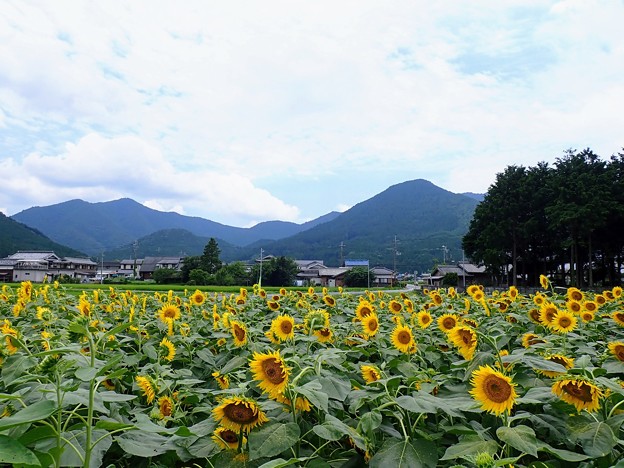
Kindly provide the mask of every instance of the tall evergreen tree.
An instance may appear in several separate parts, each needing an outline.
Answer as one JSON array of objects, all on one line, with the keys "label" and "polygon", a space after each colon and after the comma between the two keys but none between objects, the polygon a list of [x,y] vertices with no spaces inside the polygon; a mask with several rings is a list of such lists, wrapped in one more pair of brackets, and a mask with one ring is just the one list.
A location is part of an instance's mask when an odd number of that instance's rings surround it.
[{"label": "tall evergreen tree", "polygon": [[222,267],[222,263],[220,259],[220,250],[217,242],[214,238],[210,238],[209,242],[206,245],[200,258],[200,268],[210,274],[214,274]]}]

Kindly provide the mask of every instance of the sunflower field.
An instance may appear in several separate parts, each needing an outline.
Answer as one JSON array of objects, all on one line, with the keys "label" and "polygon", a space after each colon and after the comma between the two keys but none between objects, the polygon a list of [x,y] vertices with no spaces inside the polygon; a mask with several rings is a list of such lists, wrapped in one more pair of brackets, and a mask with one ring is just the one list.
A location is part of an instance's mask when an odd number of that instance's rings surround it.
[{"label": "sunflower field", "polygon": [[310,467],[513,467],[624,466],[624,301],[620,287],[598,292],[553,288],[543,276],[541,291],[523,296],[515,287],[490,293],[473,284],[463,295],[450,288],[392,294],[380,291],[330,293],[321,288],[270,294],[258,286],[232,294],[141,292],[111,288],[86,291],[79,297],[68,294],[60,284],[3,286],[0,295],[0,465],[26,467]]}]

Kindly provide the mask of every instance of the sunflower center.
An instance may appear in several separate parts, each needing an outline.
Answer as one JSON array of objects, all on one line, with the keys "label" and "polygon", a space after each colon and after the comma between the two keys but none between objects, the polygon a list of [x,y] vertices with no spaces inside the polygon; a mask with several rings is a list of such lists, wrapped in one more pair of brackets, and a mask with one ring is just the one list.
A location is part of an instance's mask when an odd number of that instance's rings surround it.
[{"label": "sunflower center", "polygon": [[368,307],[363,307],[360,311],[360,313],[362,317],[366,317],[366,316],[370,315],[371,311]]},{"label": "sunflower center", "polygon": [[164,400],[161,405],[160,411],[163,416],[171,416],[172,412],[172,406],[170,401],[166,400]]},{"label": "sunflower center", "polygon": [[571,295],[571,298],[576,301],[580,301],[582,299],[582,295],[581,294],[577,292],[573,292]]},{"label": "sunflower center", "polygon": [[327,328],[324,328],[319,331],[319,333],[324,337],[329,337],[331,335],[331,331]]},{"label": "sunflower center", "polygon": [[551,309],[547,309],[545,315],[546,319],[549,323],[552,322],[553,319],[557,312],[556,310]]},{"label": "sunflower center", "polygon": [[169,319],[173,319],[175,316],[175,310],[172,308],[166,308],[163,313],[164,317],[168,318]]},{"label": "sunflower center", "polygon": [[421,318],[422,323],[426,324],[430,322],[431,318],[427,315],[423,315]]},{"label": "sunflower center", "polygon": [[226,429],[219,434],[219,437],[225,441],[227,443],[236,443],[238,442],[238,438],[236,433],[228,429]]},{"label": "sunflower center", "polygon": [[512,386],[504,379],[495,375],[490,375],[485,378],[483,386],[483,390],[488,399],[496,403],[503,403],[508,401],[512,393]]},{"label": "sunflower center", "polygon": [[619,345],[614,348],[614,353],[617,359],[621,361],[624,361],[624,346],[620,345]]},{"label": "sunflower center", "polygon": [[570,326],[572,322],[570,318],[564,316],[559,319],[559,326],[565,328],[569,327]]},{"label": "sunflower center", "polygon": [[292,323],[288,321],[282,321],[280,324],[280,330],[285,334],[290,334],[292,331]]},{"label": "sunflower center", "polygon": [[237,325],[235,325],[234,328],[234,333],[237,339],[240,341],[244,340],[245,336],[245,330],[244,330],[240,327]]},{"label": "sunflower center", "polygon": [[589,303],[585,304],[585,306],[588,311],[593,312],[596,308],[595,304],[591,303]]},{"label": "sunflower center", "polygon": [[281,383],[285,380],[283,369],[280,361],[274,358],[270,358],[263,361],[262,366],[263,371],[269,381],[273,384],[277,385]]},{"label": "sunflower center", "polygon": [[621,322],[624,322],[624,313],[618,312],[617,311],[614,315],[617,320]]},{"label": "sunflower center", "polygon": [[442,324],[445,329],[449,330],[455,327],[456,323],[455,319],[451,318],[452,317],[448,317],[443,320]]},{"label": "sunflower center", "polygon": [[373,331],[377,330],[378,326],[377,320],[373,318],[368,322],[368,326],[369,330]]},{"label": "sunflower center", "polygon": [[230,420],[236,423],[241,424],[247,424],[252,423],[258,419],[258,415],[255,411],[244,404],[240,403],[229,403],[223,410],[226,417]]},{"label": "sunflower center", "polygon": [[467,330],[459,330],[459,334],[462,341],[465,345],[470,345],[472,341],[473,337],[471,332]]},{"label": "sunflower center", "polygon": [[592,402],[593,400],[592,394],[590,386],[583,382],[570,382],[563,385],[563,390],[570,395],[584,402]]},{"label": "sunflower center", "polygon": [[536,309],[531,309],[530,311],[530,315],[533,320],[537,322],[539,322],[539,319],[540,315],[538,310]]},{"label": "sunflower center", "polygon": [[550,361],[553,362],[557,363],[567,368],[567,362],[563,358],[556,356],[554,356],[549,358]]},{"label": "sunflower center", "polygon": [[403,330],[398,333],[397,338],[398,342],[404,345],[406,345],[410,343],[411,342],[411,338],[410,334],[406,331]]}]

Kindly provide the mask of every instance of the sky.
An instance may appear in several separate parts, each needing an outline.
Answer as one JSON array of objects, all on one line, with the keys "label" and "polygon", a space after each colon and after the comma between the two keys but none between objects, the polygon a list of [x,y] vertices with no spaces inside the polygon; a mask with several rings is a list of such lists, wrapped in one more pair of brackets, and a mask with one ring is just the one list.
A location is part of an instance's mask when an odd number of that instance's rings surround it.
[{"label": "sky", "polygon": [[606,160],[624,148],[624,35],[621,31],[624,8],[623,0],[470,0],[422,0],[154,1],[51,1],[0,0],[0,211],[10,216],[33,206],[45,206],[77,198],[95,203],[128,197],[155,209],[210,219],[228,225],[247,227],[266,220],[304,222],[334,210],[343,211],[404,180],[425,179],[451,192],[485,193],[498,174],[511,164],[530,166],[542,161],[553,163],[568,149],[590,148]]}]

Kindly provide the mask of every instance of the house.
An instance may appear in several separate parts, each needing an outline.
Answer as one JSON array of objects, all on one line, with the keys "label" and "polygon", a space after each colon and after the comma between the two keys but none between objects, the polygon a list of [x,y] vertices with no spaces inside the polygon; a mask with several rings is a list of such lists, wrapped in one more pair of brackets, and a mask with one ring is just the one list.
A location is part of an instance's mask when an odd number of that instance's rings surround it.
[{"label": "house", "polygon": [[320,286],[327,287],[337,287],[344,286],[344,275],[351,269],[346,267],[342,267],[334,268],[326,267],[326,268],[318,270],[318,274],[320,282]]},{"label": "house", "polygon": [[183,263],[183,257],[145,257],[142,262],[139,272],[141,279],[151,279],[155,270],[165,268],[180,270]]},{"label": "house", "polygon": [[126,277],[134,277],[139,275],[144,259],[137,258],[135,259],[125,259],[120,262],[119,270],[118,270],[120,274]]},{"label": "house", "polygon": [[488,276],[486,272],[485,266],[480,266],[467,262],[460,262],[455,265],[438,265],[427,279],[427,285],[435,287],[440,287],[445,274],[454,273],[458,276],[458,286],[462,286],[472,284],[480,284],[488,281]]},{"label": "house", "polygon": [[370,269],[371,276],[373,280],[371,286],[378,287],[385,287],[393,285],[397,282],[396,275],[394,271],[388,268],[380,266],[377,266]]},{"label": "house", "polygon": [[5,281],[22,282],[20,281],[43,282],[44,278],[54,279],[64,275],[74,278],[83,279],[94,277],[96,274],[97,264],[89,258],[71,257],[66,257],[62,258],[58,256],[52,251],[18,251],[18,252],[0,260],[0,280]]},{"label": "house", "polygon": [[296,281],[297,285],[313,285],[311,286],[321,285],[321,279],[319,275],[319,270],[327,269],[322,260],[294,260],[298,268],[298,272],[296,276]]}]

